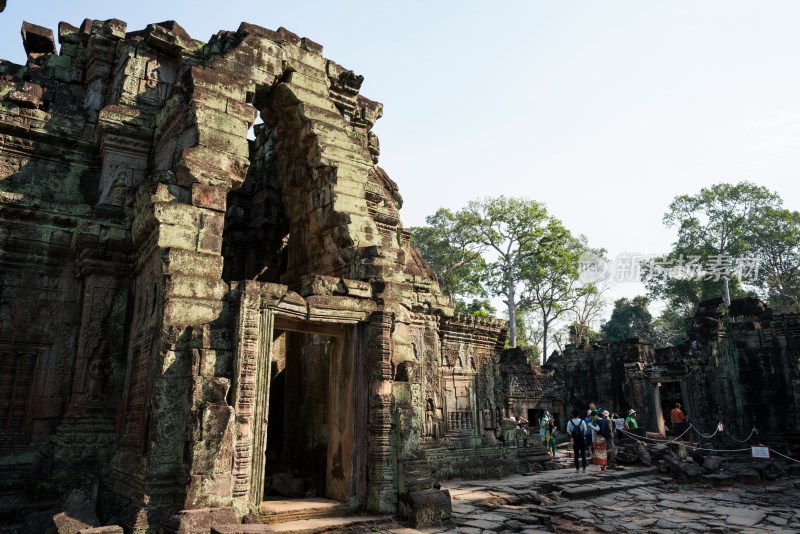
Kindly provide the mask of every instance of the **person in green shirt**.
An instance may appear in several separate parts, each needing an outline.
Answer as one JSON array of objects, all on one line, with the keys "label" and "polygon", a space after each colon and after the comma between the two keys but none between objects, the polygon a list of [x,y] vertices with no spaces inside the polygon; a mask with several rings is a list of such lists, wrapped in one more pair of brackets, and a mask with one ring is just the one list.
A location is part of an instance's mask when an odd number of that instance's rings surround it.
[{"label": "person in green shirt", "polygon": [[637,413],[635,409],[629,409],[628,416],[625,420],[625,429],[637,429],[638,425],[636,420],[634,416]]}]

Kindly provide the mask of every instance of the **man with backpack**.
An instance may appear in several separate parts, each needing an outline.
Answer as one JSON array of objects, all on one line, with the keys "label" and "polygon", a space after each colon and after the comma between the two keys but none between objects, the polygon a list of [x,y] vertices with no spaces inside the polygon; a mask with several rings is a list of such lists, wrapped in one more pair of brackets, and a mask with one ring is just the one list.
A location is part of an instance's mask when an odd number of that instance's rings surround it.
[{"label": "man with backpack", "polygon": [[566,431],[572,438],[574,457],[576,472],[580,472],[579,465],[579,456],[582,461],[583,470],[585,473],[587,464],[586,457],[586,449],[584,436],[587,430],[586,423],[580,418],[578,410],[572,410],[572,416],[567,425]]}]

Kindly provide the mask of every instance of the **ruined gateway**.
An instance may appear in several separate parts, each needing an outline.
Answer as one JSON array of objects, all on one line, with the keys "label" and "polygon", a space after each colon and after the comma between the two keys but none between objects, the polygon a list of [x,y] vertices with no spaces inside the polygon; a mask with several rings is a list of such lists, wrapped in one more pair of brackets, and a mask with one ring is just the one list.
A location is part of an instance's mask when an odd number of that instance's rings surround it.
[{"label": "ruined gateway", "polygon": [[157,531],[179,510],[233,508],[239,517],[258,508],[270,476],[285,471],[303,479],[306,489],[363,510],[407,516],[450,497],[433,488],[436,476],[501,475],[524,470],[547,457],[539,442],[502,431],[502,417],[510,416],[498,367],[506,333],[503,320],[456,315],[430,269],[413,248],[397,214],[402,202],[396,185],[378,165],[379,144],[371,129],[383,106],[358,94],[363,78],[323,57],[321,45],[282,29],[273,31],[247,24],[200,43],[171,21],[127,33],[125,22],[87,20],[79,28],[60,23],[57,55],[52,31],[26,22],[22,28],[27,64],[1,63],[0,153],[0,486],[46,500],[79,485],[96,491],[99,514],[137,531]]}]

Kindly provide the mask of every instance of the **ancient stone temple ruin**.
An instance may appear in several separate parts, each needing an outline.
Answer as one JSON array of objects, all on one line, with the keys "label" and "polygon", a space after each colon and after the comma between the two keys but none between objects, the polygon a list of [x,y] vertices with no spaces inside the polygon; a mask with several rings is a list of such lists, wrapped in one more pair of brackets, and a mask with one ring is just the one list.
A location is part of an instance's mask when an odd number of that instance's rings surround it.
[{"label": "ancient stone temple ruin", "polygon": [[694,318],[688,324],[689,339],[682,345],[654,350],[651,342],[635,338],[619,343],[604,342],[567,347],[563,354],[551,358],[546,366],[552,381],[559,385],[566,406],[582,408],[592,401],[624,414],[630,408],[637,409],[637,420],[643,430],[664,435],[670,423],[669,413],[676,402],[682,404],[692,423],[708,435],[722,422],[726,431],[721,434],[744,440],[756,427],[758,441],[780,450],[800,444],[800,316],[795,313],[776,313],[754,298],[734,300],[728,309],[719,298],[700,303]]},{"label": "ancient stone temple ruin", "polygon": [[57,54],[52,30],[24,23],[25,63],[0,63],[0,486],[31,499],[52,499],[79,485],[96,494],[98,515],[140,532],[177,531],[181,511],[232,510],[236,520],[257,509],[276,474],[287,474],[302,482],[302,491],[340,501],[354,508],[409,517],[450,499],[433,486],[438,476],[501,474],[520,471],[547,456],[536,440],[523,438],[502,422],[512,409],[500,378],[500,354],[506,337],[505,322],[456,314],[429,267],[412,247],[398,215],[402,202],[397,186],[378,165],[379,143],[371,130],[383,106],[358,94],[363,77],[323,57],[321,45],[282,29],[272,31],[248,24],[214,35],[207,44],[191,38],[178,24],[168,21],[130,32],[120,20],[85,20],[80,28],[60,23]]}]

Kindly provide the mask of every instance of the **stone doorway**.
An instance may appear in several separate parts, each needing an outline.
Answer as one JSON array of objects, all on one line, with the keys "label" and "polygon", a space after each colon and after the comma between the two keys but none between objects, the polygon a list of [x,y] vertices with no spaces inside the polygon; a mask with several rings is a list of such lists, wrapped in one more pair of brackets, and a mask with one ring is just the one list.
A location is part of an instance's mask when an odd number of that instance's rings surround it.
[{"label": "stone doorway", "polygon": [[[683,405],[683,410],[686,414],[688,407],[686,401],[688,397],[686,394],[686,383],[682,380],[662,380],[659,382],[651,385],[654,419],[656,428],[660,434],[666,435],[668,432],[674,434],[675,429],[672,428],[672,423],[670,420],[670,412],[675,406],[676,401]],[[686,428],[682,426],[679,430],[682,431]]]},{"label": "stone doorway", "polygon": [[321,330],[281,329],[276,325],[270,351],[270,373],[269,400],[264,461],[264,499],[312,497],[348,501],[359,492],[355,489],[364,484],[365,457],[354,452],[358,440],[366,438],[366,409],[358,409],[361,398],[356,391],[357,379],[354,337],[347,327],[327,327]]}]

